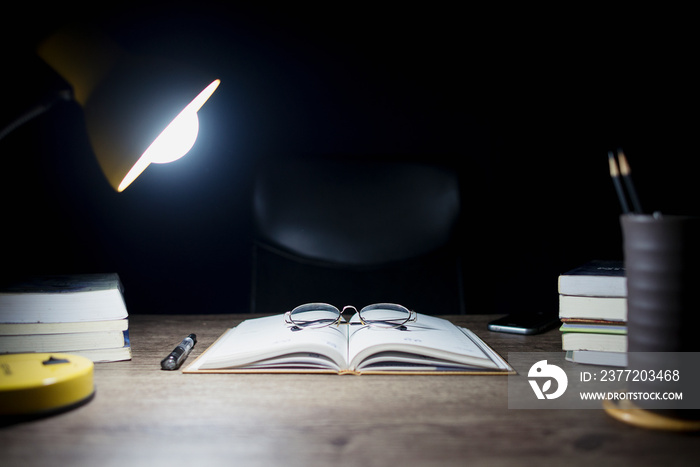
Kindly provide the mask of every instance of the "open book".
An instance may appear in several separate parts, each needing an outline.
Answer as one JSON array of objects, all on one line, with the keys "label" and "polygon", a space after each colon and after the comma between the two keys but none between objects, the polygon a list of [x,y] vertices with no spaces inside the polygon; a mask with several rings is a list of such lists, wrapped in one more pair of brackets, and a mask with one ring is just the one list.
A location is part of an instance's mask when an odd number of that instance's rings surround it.
[{"label": "open book", "polygon": [[210,347],[182,372],[187,373],[241,373],[252,372],[368,374],[402,373],[437,374],[510,374],[514,372],[511,366],[470,330],[458,327],[445,319],[427,315],[418,314],[417,320],[406,325],[406,330],[368,327],[361,324],[356,314],[347,323],[312,329],[293,330],[285,323],[283,315],[250,319],[227,331]]}]

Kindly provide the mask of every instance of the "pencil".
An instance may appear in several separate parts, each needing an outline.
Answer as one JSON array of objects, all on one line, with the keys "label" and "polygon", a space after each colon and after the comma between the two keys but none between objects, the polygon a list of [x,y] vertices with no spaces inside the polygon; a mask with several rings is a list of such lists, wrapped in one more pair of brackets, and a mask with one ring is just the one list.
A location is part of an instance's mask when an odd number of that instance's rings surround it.
[{"label": "pencil", "polygon": [[623,211],[625,214],[629,213],[629,207],[625,196],[623,190],[619,177],[620,173],[612,151],[608,151],[609,166],[610,174],[617,193],[617,195]]},{"label": "pencil", "polygon": [[618,153],[617,153],[619,164],[620,173],[626,185],[635,213],[641,213],[642,209],[631,177],[631,171],[629,165],[625,156],[622,150],[618,148]]}]

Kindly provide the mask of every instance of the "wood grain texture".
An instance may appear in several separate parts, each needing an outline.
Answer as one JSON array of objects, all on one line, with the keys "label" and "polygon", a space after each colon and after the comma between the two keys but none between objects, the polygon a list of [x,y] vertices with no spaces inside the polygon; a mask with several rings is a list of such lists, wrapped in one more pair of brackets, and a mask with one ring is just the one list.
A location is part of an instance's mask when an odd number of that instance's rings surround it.
[{"label": "wood grain texture", "polygon": [[[649,431],[624,425],[599,410],[514,410],[507,407],[507,376],[376,376],[225,374],[188,375],[160,370],[160,360],[187,334],[195,332],[199,340],[189,359],[195,358],[229,327],[252,315],[193,315],[161,316],[135,315],[131,317],[132,361],[95,365],[96,397],[87,405],[54,417],[0,427],[0,457],[2,466],[70,465],[75,466],[171,465],[194,462],[198,465],[275,466],[338,465],[342,466],[511,465],[661,465],[697,465],[700,447],[698,435]],[[510,351],[559,351],[561,343],[558,330],[537,336],[522,336],[494,333],[485,329],[490,316],[450,316],[454,323],[470,328],[504,357]]]}]

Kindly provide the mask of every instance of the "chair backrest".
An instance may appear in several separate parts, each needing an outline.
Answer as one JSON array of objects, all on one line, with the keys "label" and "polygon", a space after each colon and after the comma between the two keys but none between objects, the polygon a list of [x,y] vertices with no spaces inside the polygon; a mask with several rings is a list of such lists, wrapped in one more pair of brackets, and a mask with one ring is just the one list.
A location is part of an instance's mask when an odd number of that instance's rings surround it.
[{"label": "chair backrest", "polygon": [[308,259],[349,266],[373,265],[398,261],[426,254],[448,243],[458,219],[460,207],[458,176],[451,170],[429,165],[414,163],[336,159],[291,158],[265,167],[259,172],[254,192],[254,216],[258,238],[275,247]]}]

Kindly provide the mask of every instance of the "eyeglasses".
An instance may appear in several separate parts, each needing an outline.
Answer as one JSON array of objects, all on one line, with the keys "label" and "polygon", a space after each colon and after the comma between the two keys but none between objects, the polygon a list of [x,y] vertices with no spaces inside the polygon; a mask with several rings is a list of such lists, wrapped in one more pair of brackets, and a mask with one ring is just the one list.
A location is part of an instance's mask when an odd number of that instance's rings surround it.
[{"label": "eyeglasses", "polygon": [[386,329],[397,328],[401,330],[407,330],[405,324],[416,321],[417,317],[416,312],[412,311],[401,305],[388,303],[381,303],[366,306],[359,311],[353,306],[346,306],[341,310],[331,305],[324,303],[311,303],[298,306],[284,314],[285,323],[294,331],[310,328],[318,328],[341,324],[343,320],[342,314],[347,310],[355,310],[360,322],[345,323],[352,325],[361,325]]}]

